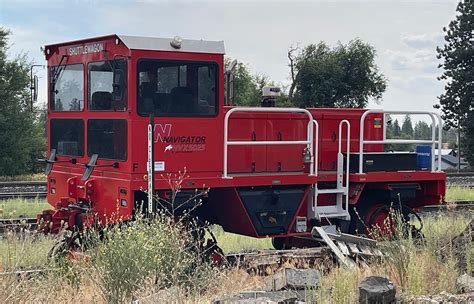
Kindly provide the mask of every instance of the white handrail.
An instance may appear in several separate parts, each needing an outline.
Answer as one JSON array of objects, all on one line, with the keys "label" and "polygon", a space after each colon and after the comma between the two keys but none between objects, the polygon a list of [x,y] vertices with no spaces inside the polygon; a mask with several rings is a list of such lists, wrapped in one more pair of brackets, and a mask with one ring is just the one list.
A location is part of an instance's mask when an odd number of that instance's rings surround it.
[{"label": "white handrail", "polygon": [[[361,115],[360,124],[359,149],[359,174],[363,174],[363,163],[364,145],[367,144],[424,144],[422,143],[431,144],[431,171],[435,171],[435,157],[434,155],[436,143],[438,146],[438,167],[436,171],[441,171],[441,156],[442,134],[442,121],[440,115],[434,112],[420,111],[407,111],[385,110],[379,110],[375,109],[373,110],[368,110]],[[384,118],[383,132],[383,140],[364,140],[364,134],[365,120],[368,115],[375,113],[383,113],[385,118],[385,114],[421,115],[429,115],[432,121],[432,135],[431,140],[414,140],[392,139],[386,139],[386,121]],[[438,129],[438,138],[436,141],[436,131],[435,129],[436,125]],[[437,126],[435,116],[438,120],[438,124]]]},{"label": "white handrail", "polygon": [[[226,114],[224,120],[224,149],[223,172],[222,178],[233,178],[228,175],[228,146],[231,145],[301,145],[305,144],[310,154],[313,150],[313,117],[309,110],[297,108],[266,108],[244,107],[236,107],[229,110]],[[307,127],[307,137],[306,141],[296,140],[298,141],[229,141],[228,137],[229,117],[236,112],[249,112],[258,113],[262,112],[266,113],[270,112],[277,113],[302,113],[307,115],[309,119]],[[310,170],[309,175],[314,176],[314,155],[311,155]]]},{"label": "white handrail", "polygon": [[[350,122],[347,120],[341,120],[339,124],[339,131],[338,154],[338,162],[343,162],[342,147],[342,128],[343,124],[346,124],[347,131],[346,144],[346,176],[345,181],[346,179],[345,192],[345,210],[348,211],[349,199],[349,170],[350,148],[350,130],[351,132]],[[339,187],[343,188],[344,187],[343,183],[342,176],[338,177],[338,189]]]},{"label": "white handrail", "polygon": [[313,171],[315,175],[318,175],[319,157],[318,159],[319,151],[319,128],[319,123],[316,121],[318,120],[313,120],[313,121],[315,128],[316,139],[314,145],[314,153],[313,151],[314,159],[314,167]]}]

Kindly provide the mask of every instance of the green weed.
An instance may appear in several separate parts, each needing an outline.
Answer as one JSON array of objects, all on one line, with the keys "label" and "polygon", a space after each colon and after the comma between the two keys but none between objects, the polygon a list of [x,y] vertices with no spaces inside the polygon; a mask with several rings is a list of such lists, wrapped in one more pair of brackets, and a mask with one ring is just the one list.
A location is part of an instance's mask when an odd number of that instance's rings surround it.
[{"label": "green weed", "polygon": [[34,217],[43,210],[52,208],[52,206],[47,203],[45,199],[35,198],[37,199],[31,199],[13,198],[15,199],[0,200],[0,218],[7,218]]}]

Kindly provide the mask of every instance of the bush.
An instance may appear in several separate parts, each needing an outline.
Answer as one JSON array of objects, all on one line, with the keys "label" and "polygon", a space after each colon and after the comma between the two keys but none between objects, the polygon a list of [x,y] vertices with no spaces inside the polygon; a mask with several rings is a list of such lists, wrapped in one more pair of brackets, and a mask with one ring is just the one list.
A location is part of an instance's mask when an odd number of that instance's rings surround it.
[{"label": "bush", "polygon": [[92,258],[92,268],[98,276],[99,284],[108,302],[125,302],[138,297],[138,292],[146,289],[150,293],[173,286],[178,287],[185,293],[199,293],[203,291],[212,275],[212,269],[210,264],[205,262],[186,229],[179,223],[174,222],[171,218],[162,215],[150,220],[139,218],[135,221],[121,226],[115,226],[105,233],[105,240],[94,250]]}]

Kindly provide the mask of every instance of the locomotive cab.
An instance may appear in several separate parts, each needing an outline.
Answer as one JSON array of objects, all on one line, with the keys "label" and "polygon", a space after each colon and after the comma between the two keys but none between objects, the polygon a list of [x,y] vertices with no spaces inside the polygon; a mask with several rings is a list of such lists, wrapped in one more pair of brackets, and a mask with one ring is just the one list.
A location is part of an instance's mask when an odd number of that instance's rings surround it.
[{"label": "locomotive cab", "polygon": [[[140,188],[146,188],[146,130],[150,114],[156,116],[155,137],[157,156],[157,178],[160,173],[181,171],[205,173],[219,171],[219,148],[218,139],[210,140],[216,131],[223,128],[222,120],[217,118],[222,115],[223,91],[218,88],[223,82],[223,60],[224,48],[222,42],[138,37],[113,35],[46,46],[44,50],[49,69],[48,136],[49,156],[47,169],[48,177],[48,201],[56,208],[78,204],[82,209],[91,210],[102,220],[110,220],[110,213],[114,212],[114,217],[126,220],[131,217],[137,200],[142,201],[144,193]],[[44,212],[44,219],[50,220],[53,215],[71,223],[76,216],[55,210]],[[159,178],[161,188],[169,188],[164,178]]]}]

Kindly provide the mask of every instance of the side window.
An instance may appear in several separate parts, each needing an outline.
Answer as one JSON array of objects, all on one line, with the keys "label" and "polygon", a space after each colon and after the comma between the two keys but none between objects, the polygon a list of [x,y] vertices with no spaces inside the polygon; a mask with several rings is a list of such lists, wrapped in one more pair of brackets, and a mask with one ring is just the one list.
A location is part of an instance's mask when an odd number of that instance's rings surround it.
[{"label": "side window", "polygon": [[92,62],[88,64],[88,108],[92,111],[125,111],[127,106],[127,101],[126,78],[127,72],[125,60],[113,60],[109,61]]},{"label": "side window", "polygon": [[51,95],[50,102],[50,109],[53,111],[82,111],[84,107],[84,69],[82,64],[74,64],[72,65],[67,65],[51,67],[50,70],[50,91]]},{"label": "side window", "polygon": [[77,156],[84,156],[84,121],[81,119],[51,119],[50,124],[50,149],[56,149],[58,155]]},{"label": "side window", "polygon": [[203,66],[198,68],[198,74],[199,75],[198,82],[198,105],[200,109],[200,112],[204,113],[208,112],[209,113],[215,112],[216,98],[217,96],[215,88],[216,78],[216,66]]},{"label": "side window", "polygon": [[94,154],[98,154],[99,158],[103,159],[120,160],[126,160],[127,144],[127,124],[126,120],[118,119],[89,119],[87,125],[87,129],[88,157]]},{"label": "side window", "polygon": [[185,116],[197,117],[206,116],[214,116],[217,112],[217,67],[216,63],[202,62],[174,61],[153,60],[140,60],[138,64],[137,103],[137,107],[139,115],[149,115],[151,112],[158,116],[172,116],[176,117]]},{"label": "side window", "polygon": [[162,67],[157,69],[157,93],[165,93],[169,94],[174,87],[186,87],[186,65],[182,66]]}]

